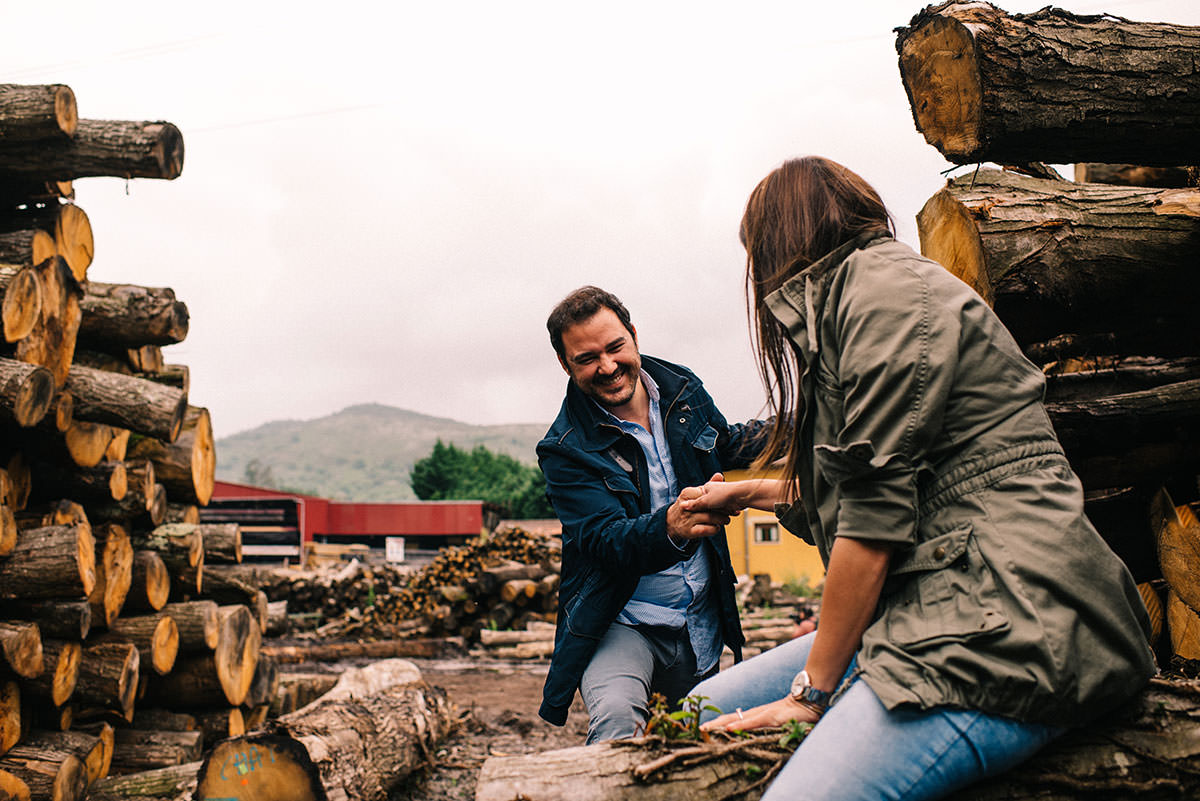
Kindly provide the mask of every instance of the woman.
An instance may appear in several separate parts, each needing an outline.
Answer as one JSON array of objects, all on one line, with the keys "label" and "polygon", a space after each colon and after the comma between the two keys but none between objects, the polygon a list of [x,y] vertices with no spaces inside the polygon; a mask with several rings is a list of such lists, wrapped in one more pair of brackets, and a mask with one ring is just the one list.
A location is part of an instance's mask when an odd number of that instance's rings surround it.
[{"label": "woman", "polygon": [[876,192],[858,175],[827,159],[811,157],[786,162],[763,180],[749,198],[740,233],[747,252],[747,290],[761,373],[776,417],[758,467],[783,460],[783,481],[709,482],[690,503],[693,509],[775,508],[783,526],[818,547],[827,569],[819,629],[703,682],[693,691],[727,713],[706,722],[708,728],[751,729],[798,720],[817,724],[770,787],[764,799],[931,799],[1025,759],[1068,727],[1101,715],[1139,690],[1156,670],[1146,639],[1147,617],[1130,575],[1082,514],[1082,490],[1057,441],[1042,403],[1044,380],[981,298],[951,274],[893,239],[890,216]]}]

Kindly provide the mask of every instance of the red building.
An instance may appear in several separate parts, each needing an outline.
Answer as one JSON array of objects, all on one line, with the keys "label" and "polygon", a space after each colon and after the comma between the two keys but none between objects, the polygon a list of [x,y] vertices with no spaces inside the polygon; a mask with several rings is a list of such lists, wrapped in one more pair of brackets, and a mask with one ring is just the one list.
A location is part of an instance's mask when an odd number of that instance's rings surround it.
[{"label": "red building", "polygon": [[433,549],[466,541],[484,532],[483,501],[421,501],[386,503],[341,502],[313,496],[217,480],[211,503],[200,512],[205,522],[237,522],[242,526],[244,551],[248,555],[298,556],[301,548],[306,543],[361,543],[382,549],[387,537],[404,537],[408,548]]}]

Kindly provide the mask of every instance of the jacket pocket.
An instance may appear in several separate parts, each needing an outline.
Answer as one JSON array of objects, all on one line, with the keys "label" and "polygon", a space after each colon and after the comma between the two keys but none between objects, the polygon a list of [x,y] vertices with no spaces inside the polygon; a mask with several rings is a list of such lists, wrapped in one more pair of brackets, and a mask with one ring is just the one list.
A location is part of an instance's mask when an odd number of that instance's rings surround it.
[{"label": "jacket pocket", "polygon": [[696,436],[692,441],[693,447],[697,450],[707,453],[712,452],[716,446],[718,438],[718,431],[710,425],[706,425]]},{"label": "jacket pocket", "polygon": [[604,614],[607,604],[598,602],[598,588],[605,575],[597,571],[589,575],[578,593],[573,597],[565,610],[567,628],[574,635],[590,639],[599,640],[606,631],[612,620]]},{"label": "jacket pocket", "polygon": [[955,641],[963,641],[1007,630],[1011,624],[1003,610],[994,575],[981,554],[969,523],[919,544],[906,554],[890,571],[886,587],[895,589],[884,596],[884,616],[889,640],[900,646],[927,647]]}]

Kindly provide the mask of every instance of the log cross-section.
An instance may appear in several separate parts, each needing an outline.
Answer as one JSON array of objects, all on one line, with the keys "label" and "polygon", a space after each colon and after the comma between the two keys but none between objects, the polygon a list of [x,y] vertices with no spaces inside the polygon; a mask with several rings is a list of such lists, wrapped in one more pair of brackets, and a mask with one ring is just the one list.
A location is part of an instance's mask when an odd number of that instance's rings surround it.
[{"label": "log cross-section", "polygon": [[0,357],[0,418],[8,419],[23,427],[33,426],[43,419],[49,409],[54,398],[54,378],[50,371],[41,366]]}]

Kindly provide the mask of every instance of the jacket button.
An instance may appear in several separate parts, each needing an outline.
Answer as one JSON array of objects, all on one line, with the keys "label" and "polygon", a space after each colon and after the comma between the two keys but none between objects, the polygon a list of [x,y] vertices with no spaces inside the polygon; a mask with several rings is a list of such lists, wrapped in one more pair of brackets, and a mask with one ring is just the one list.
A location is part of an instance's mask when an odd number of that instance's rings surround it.
[{"label": "jacket button", "polygon": [[936,560],[940,560],[944,559],[946,552],[945,548],[943,546],[939,546],[934,550],[933,556]]},{"label": "jacket button", "polygon": [[678,419],[680,424],[685,424],[686,422],[686,418],[682,417]]}]

